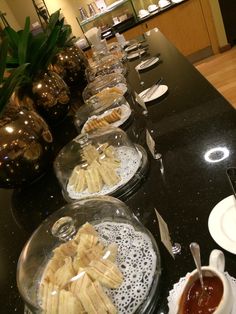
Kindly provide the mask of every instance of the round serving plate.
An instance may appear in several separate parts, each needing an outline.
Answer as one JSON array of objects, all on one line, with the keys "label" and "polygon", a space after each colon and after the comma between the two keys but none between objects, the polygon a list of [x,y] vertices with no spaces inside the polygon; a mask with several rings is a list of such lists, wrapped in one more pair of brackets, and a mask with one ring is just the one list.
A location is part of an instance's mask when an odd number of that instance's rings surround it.
[{"label": "round serving plate", "polygon": [[88,119],[83,126],[81,133],[85,133],[86,131],[86,126],[94,120],[98,120],[110,115],[111,114],[118,109],[120,109],[121,110],[120,119],[116,121],[109,124],[110,125],[114,127],[119,127],[123,125],[130,117],[131,113],[132,112],[130,107],[125,104],[123,104],[117,107],[106,110],[106,111],[99,115],[95,115],[88,118]]},{"label": "round serving plate", "polygon": [[141,92],[139,95],[143,100],[145,103],[154,101],[154,100],[158,99],[164,95],[168,90],[168,86],[166,85],[159,85],[158,88],[157,87],[155,91],[154,91],[150,97],[143,96],[150,88],[147,89]]},{"label": "round serving plate", "polygon": [[[158,63],[160,59],[157,57],[153,58],[150,58],[148,59],[141,62],[136,66],[136,70],[141,71],[145,70],[151,67],[157,63]],[[150,62],[147,61],[149,61],[149,59],[152,59],[152,60],[150,60]],[[149,62],[148,63],[145,65],[146,62]]]},{"label": "round serving plate", "polygon": [[236,232],[235,234],[236,226],[236,201],[234,196],[230,195],[222,200],[218,203],[216,205],[212,210],[209,216],[208,223],[209,232],[216,243],[224,249],[236,255]]},{"label": "round serving plate", "polygon": [[[124,201],[139,188],[145,178],[149,168],[148,158],[146,150],[140,145],[136,144],[135,145],[135,146],[137,150],[140,157],[140,161],[136,171],[131,175],[133,176],[129,178],[129,180],[123,183],[113,187],[110,191],[108,189],[107,192],[103,190],[101,192],[92,194],[86,193],[80,193],[79,195],[75,195],[73,199],[70,193],[67,188],[67,192],[63,189],[62,188],[62,193],[64,198],[67,202],[71,202],[89,197],[103,196],[106,195],[113,196],[118,198]],[[127,166],[127,164],[124,159],[124,170]],[[132,163],[132,157],[130,157],[129,163]],[[127,169],[125,170],[126,174],[127,174]]]},{"label": "round serving plate", "polygon": [[[60,287],[50,295],[47,289],[47,294],[42,293],[41,286],[46,270],[54,255],[64,250],[62,255],[57,255],[58,265],[60,265],[59,259],[68,256],[73,260],[76,256],[66,249],[65,245],[69,245],[71,249],[71,240],[75,241],[73,245],[79,245],[78,236],[80,230],[86,225],[90,224],[90,228],[86,230],[90,232],[92,227],[96,232],[96,236],[105,249],[112,244],[117,245],[117,251],[115,260],[113,261],[121,271],[123,276],[122,282],[118,288],[112,288],[107,287],[104,291],[116,307],[119,314],[147,314],[154,313],[156,302],[158,299],[159,284],[161,272],[161,262],[159,250],[154,237],[133,214],[132,210],[119,200],[109,196],[89,198],[65,205],[49,216],[35,231],[24,248],[19,260],[17,277],[19,290],[26,303],[25,314],[38,313],[43,312],[38,306],[54,307],[54,314],[58,313],[61,302],[57,302],[49,299],[54,298],[60,298],[61,288],[70,291],[70,286]],[[72,278],[69,277],[69,282],[73,282],[80,279],[72,274]],[[56,269],[61,266],[54,265]],[[29,273],[25,270],[30,269]]]}]

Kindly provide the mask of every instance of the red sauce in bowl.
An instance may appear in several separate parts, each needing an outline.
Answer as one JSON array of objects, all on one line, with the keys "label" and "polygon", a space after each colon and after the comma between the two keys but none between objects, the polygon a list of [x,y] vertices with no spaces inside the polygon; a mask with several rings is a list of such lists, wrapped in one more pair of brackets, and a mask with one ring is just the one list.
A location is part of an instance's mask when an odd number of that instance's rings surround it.
[{"label": "red sauce in bowl", "polygon": [[212,277],[203,277],[205,290],[203,292],[199,279],[195,281],[187,292],[184,298],[182,305],[183,305],[181,313],[186,314],[207,314],[214,313],[218,306],[222,298],[223,294],[223,285],[221,281],[216,275]]}]

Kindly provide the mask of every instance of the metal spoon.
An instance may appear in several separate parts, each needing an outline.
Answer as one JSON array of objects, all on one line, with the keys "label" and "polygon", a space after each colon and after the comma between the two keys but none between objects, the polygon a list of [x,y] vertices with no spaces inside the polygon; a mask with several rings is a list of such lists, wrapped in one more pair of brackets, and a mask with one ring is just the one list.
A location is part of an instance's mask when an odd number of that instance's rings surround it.
[{"label": "metal spoon", "polygon": [[203,292],[204,290],[204,285],[202,272],[201,265],[200,248],[198,244],[193,242],[193,243],[190,244],[190,250],[192,254],[196,267],[198,272],[201,285]]}]

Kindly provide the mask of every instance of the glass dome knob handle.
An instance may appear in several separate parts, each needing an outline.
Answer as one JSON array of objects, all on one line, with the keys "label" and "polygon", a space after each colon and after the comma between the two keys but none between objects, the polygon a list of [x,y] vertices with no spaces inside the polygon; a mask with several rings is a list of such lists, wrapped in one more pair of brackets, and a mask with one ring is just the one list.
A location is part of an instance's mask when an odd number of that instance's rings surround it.
[{"label": "glass dome knob handle", "polygon": [[73,218],[68,216],[66,216],[57,220],[53,225],[51,229],[51,232],[54,237],[56,237],[65,242],[71,240],[75,234],[76,233],[75,222]]},{"label": "glass dome knob handle", "polygon": [[84,146],[89,144],[89,140],[88,135],[86,132],[85,134],[81,134],[74,139],[74,141],[80,144],[82,148],[83,146],[84,148]]}]

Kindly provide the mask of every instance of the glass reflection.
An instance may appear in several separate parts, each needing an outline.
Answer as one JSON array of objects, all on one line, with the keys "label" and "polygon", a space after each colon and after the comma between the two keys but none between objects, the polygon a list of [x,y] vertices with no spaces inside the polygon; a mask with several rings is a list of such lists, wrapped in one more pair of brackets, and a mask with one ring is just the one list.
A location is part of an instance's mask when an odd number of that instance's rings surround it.
[{"label": "glass reflection", "polygon": [[230,152],[229,151],[226,147],[217,147],[209,150],[205,153],[204,158],[207,162],[214,163],[220,162],[221,161],[229,157]]}]

